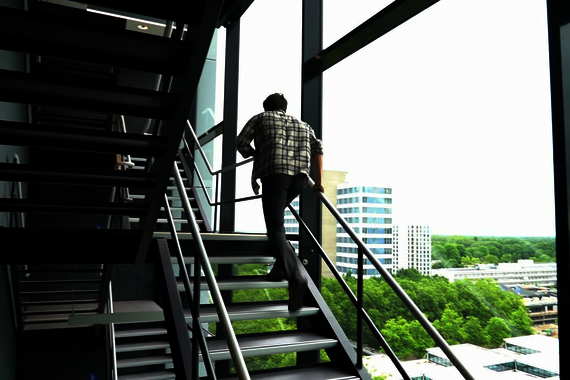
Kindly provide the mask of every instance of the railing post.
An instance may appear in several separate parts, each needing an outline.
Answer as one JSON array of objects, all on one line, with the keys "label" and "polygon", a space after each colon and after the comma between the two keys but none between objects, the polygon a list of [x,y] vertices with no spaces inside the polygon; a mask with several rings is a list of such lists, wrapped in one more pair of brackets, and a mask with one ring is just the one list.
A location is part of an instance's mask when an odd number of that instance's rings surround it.
[{"label": "railing post", "polygon": [[363,252],[359,247],[358,252],[358,266],[357,289],[357,298],[358,302],[357,311],[357,361],[356,365],[358,369],[363,367],[363,301],[364,293],[363,289],[364,283],[363,279],[364,273],[364,263]]},{"label": "railing post", "polygon": [[158,248],[158,258],[156,261],[160,268],[160,274],[163,278],[163,283],[160,287],[164,305],[163,309],[165,321],[167,328],[173,363],[177,379],[188,380],[192,379],[192,366],[199,364],[191,361],[192,348],[181,302],[173,268],[172,267],[171,260],[167,243],[164,239],[157,240]]}]

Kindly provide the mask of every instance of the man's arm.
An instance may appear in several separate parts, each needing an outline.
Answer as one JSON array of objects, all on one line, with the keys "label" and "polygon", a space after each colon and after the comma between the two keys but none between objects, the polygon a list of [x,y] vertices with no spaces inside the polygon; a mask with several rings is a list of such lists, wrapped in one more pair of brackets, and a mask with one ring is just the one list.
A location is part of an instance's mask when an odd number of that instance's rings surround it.
[{"label": "man's arm", "polygon": [[246,124],[240,133],[237,137],[236,142],[236,147],[237,151],[241,154],[243,158],[248,158],[255,155],[255,149],[250,145],[253,139],[253,135],[255,120],[256,118],[254,117]]},{"label": "man's arm", "polygon": [[312,188],[312,191],[315,192],[319,191],[324,193],[324,188],[322,184],[323,170],[323,154],[313,154],[312,156],[313,160],[313,164],[315,176],[314,181],[315,183]]}]

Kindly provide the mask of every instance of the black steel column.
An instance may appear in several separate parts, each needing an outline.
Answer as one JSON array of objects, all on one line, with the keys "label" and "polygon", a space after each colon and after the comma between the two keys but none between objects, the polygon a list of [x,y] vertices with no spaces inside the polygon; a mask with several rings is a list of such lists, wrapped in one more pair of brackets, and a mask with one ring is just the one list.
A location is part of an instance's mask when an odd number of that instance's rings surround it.
[{"label": "black steel column", "polygon": [[[302,61],[303,59],[301,119],[309,124],[314,130],[317,138],[322,139],[322,74],[317,74],[308,79],[304,64],[322,50],[322,0],[303,0]],[[320,201],[311,191],[309,187],[300,195],[300,215],[318,242],[322,244],[322,214]],[[307,260],[306,269],[318,289],[321,290],[321,270],[322,262],[318,252],[314,250],[310,238],[304,231],[300,229],[299,255]],[[298,365],[318,363],[320,359],[320,351],[300,352],[296,355]],[[298,318],[298,329],[311,328],[310,323],[303,318]],[[324,149],[326,158],[326,142],[324,142]],[[310,174],[314,179],[314,170]]]},{"label": "black steel column", "polygon": [[[557,289],[568,289],[569,284],[570,260],[569,256],[570,248],[570,215],[568,207],[570,203],[570,82],[564,82],[563,77],[570,78],[570,7],[567,2],[547,0],[549,39],[552,114],[555,200],[556,228],[557,280]],[[562,358],[562,353],[567,351],[562,347],[568,347],[568,332],[569,294],[563,291],[558,293],[559,346],[560,378],[567,378],[569,371],[567,361]]]},{"label": "black steel column", "polygon": [[[224,124],[222,158],[222,167],[226,167],[236,163],[236,152],[235,143],[237,135],[238,109],[239,67],[240,31],[240,22],[238,21],[232,25],[226,27],[226,47],[225,70],[224,109]],[[222,206],[220,212],[220,232],[233,232],[235,229],[235,203],[227,203]],[[236,176],[236,172],[232,170],[222,174],[222,180],[221,199],[222,201],[235,199]]]},{"label": "black steel column", "polygon": [[[322,50],[322,0],[316,1],[303,0],[303,25],[302,38],[303,58],[302,101],[301,116],[302,120],[310,124],[318,138],[322,139],[322,73],[306,80],[304,64]],[[317,197],[312,194],[308,187],[300,197],[300,214],[303,219],[319,242],[322,243],[322,216],[321,205]],[[312,245],[309,238],[301,230],[300,237],[300,255],[309,260],[306,268],[317,287],[321,288],[321,260],[317,252],[312,249]],[[324,142],[324,149],[326,158],[326,142]]]}]

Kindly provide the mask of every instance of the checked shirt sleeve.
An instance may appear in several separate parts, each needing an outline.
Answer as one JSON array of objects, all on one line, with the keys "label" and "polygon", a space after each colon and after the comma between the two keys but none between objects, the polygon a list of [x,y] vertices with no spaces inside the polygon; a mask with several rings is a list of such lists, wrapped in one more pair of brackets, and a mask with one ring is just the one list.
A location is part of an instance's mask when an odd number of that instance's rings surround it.
[{"label": "checked shirt sleeve", "polygon": [[248,158],[255,155],[255,151],[251,145],[251,143],[254,138],[254,130],[255,126],[259,119],[259,115],[256,115],[248,121],[238,136],[236,140],[236,148],[241,155],[245,158]]}]

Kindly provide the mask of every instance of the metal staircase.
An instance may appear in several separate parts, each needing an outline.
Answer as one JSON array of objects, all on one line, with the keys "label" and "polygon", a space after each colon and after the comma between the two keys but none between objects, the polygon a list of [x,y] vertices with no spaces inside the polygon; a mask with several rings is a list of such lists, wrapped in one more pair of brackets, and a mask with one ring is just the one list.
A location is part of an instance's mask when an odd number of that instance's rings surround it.
[{"label": "metal staircase", "polygon": [[[177,165],[187,196],[192,204],[194,219],[200,226],[200,237],[204,244],[210,265],[215,267],[217,275],[216,284],[224,295],[228,315],[232,323],[243,321],[260,321],[266,319],[291,318],[299,321],[299,328],[294,330],[265,331],[261,323],[254,333],[238,334],[237,339],[241,353],[245,359],[287,353],[311,353],[318,358],[324,349],[332,360],[321,364],[318,359],[309,364],[284,368],[268,369],[259,373],[250,373],[251,378],[277,379],[294,378],[302,373],[309,373],[316,379],[344,378],[349,379],[369,379],[366,370],[356,368],[356,352],[336,322],[315,285],[311,282],[305,306],[297,312],[291,313],[288,309],[286,296],[276,300],[267,299],[260,302],[233,302],[233,292],[272,289],[287,289],[287,281],[268,281],[265,276],[274,259],[271,254],[266,236],[257,234],[220,234],[207,231],[207,218],[203,218],[188,177],[179,162]],[[162,321],[115,324],[115,343],[118,380],[139,379],[171,379],[175,378],[166,327]],[[178,261],[174,254],[179,246],[184,258],[184,264],[188,273],[194,273],[193,266],[196,262],[197,250],[193,236],[187,225],[193,221],[186,214],[173,176],[167,193],[168,209],[161,208],[161,216],[154,237],[158,239],[167,239],[172,256],[170,261],[177,276],[176,280],[181,302],[185,306],[184,317],[192,336],[193,317]],[[226,371],[230,366],[231,354],[224,334],[213,334],[204,329],[209,357],[217,371],[216,378],[239,378]],[[202,303],[198,315],[203,327],[221,322],[215,307],[202,293]],[[236,273],[236,265],[257,264],[259,269],[256,275],[241,276]],[[175,226],[178,243],[164,226],[170,219]],[[210,290],[205,278],[201,276],[198,286],[203,293]],[[129,195],[136,201],[141,197],[132,189]],[[176,219],[166,214],[169,210],[177,214]],[[208,378],[206,372],[202,366],[201,377]],[[131,170],[141,170],[136,164]],[[199,360],[204,361],[204,357],[200,353]],[[137,219],[131,219],[131,223],[136,223]],[[190,277],[190,284],[196,280]],[[219,326],[216,331],[223,330]]]},{"label": "metal staircase", "polygon": [[[223,19],[231,18],[232,0],[222,7],[222,1],[128,1],[114,2],[95,0],[84,3],[30,0],[19,8],[0,6],[0,49],[11,52],[20,60],[26,59],[29,64],[14,70],[0,69],[0,102],[27,107],[30,117],[12,121],[0,115],[0,141],[5,145],[25,149],[28,155],[20,164],[0,163],[0,177],[3,181],[22,183],[24,190],[22,199],[0,199],[0,212],[26,214],[26,228],[0,228],[0,238],[10,250],[0,259],[4,263],[145,263],[168,180],[214,30]],[[152,35],[132,26],[127,15],[138,20],[154,20],[165,25],[163,35]],[[119,170],[117,155],[144,156],[144,171]],[[116,196],[121,188],[144,188],[144,198],[135,203],[119,202]],[[140,219],[136,228],[124,229],[116,222],[124,216]],[[131,120],[133,127],[124,134],[115,127],[123,115]]]}]

